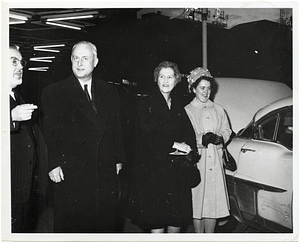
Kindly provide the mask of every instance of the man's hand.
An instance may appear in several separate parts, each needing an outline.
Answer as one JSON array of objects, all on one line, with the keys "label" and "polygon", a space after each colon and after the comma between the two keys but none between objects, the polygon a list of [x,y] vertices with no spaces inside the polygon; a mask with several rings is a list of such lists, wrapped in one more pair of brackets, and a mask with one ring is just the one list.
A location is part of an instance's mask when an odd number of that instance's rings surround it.
[{"label": "man's hand", "polygon": [[62,181],[63,179],[64,181],[64,175],[62,170],[61,167],[56,167],[56,168],[49,172],[49,177],[53,182],[57,183]]},{"label": "man's hand", "polygon": [[33,111],[38,108],[36,105],[30,104],[22,104],[17,106],[13,109],[12,109],[11,113],[12,117],[12,121],[23,121],[30,120],[32,116]]}]

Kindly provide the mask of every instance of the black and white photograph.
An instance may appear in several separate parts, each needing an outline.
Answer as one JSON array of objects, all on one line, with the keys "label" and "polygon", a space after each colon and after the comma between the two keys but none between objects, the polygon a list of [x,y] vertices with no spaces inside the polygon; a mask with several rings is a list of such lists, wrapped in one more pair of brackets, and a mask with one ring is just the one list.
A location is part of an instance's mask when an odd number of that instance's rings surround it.
[{"label": "black and white photograph", "polygon": [[296,1],[210,2],[192,1],[173,3],[165,2],[139,3],[135,1],[89,1],[82,3],[75,1],[1,1],[1,237],[1,241],[298,241],[299,223],[298,151],[292,148],[298,145],[298,38],[298,5]]}]

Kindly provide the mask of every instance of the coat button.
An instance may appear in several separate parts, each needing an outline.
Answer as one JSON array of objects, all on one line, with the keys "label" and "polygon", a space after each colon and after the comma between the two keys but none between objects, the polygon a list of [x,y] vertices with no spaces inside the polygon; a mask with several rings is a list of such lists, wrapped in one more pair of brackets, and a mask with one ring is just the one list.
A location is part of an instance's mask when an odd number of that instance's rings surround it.
[{"label": "coat button", "polygon": [[83,166],[87,167],[88,165],[88,163],[84,163],[86,164]]},{"label": "coat button", "polygon": [[84,140],[84,141],[81,143],[85,145],[85,144],[88,142]]},{"label": "coat button", "polygon": [[28,165],[32,165],[32,161],[27,162],[30,164]]}]

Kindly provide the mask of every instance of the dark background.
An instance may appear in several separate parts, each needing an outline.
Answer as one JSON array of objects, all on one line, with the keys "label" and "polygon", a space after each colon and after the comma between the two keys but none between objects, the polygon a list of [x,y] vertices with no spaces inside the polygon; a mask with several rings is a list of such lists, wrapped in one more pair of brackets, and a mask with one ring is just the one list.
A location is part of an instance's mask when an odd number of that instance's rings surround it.
[{"label": "dark background", "polygon": [[[37,72],[24,70],[23,84],[21,87],[24,98],[35,103],[39,103],[41,90],[51,83],[65,79],[71,72],[70,54],[72,45],[81,40],[87,40],[93,42],[98,48],[99,63],[94,72],[99,78],[116,83],[121,83],[123,79],[137,83],[138,87],[126,86],[121,84],[118,89],[127,93],[132,93],[136,97],[136,92],[147,93],[153,84],[153,70],[162,60],[169,60],[177,63],[182,74],[188,74],[194,68],[202,65],[202,23],[180,19],[174,19],[158,14],[152,13],[144,14],[140,20],[136,16],[138,9],[112,9],[110,17],[106,20],[99,19],[95,26],[89,27],[82,31],[70,30],[59,28],[51,30],[26,31],[15,28],[10,29],[10,41],[14,42],[14,36],[21,35],[27,35],[31,38],[50,39],[58,41],[68,39],[68,43],[60,54],[60,58],[51,64],[48,72]],[[262,79],[283,82],[292,88],[292,32],[290,28],[286,28],[274,22],[264,20],[238,25],[230,29],[220,28],[209,24],[207,28],[208,54],[208,68],[214,77],[234,77]],[[33,49],[29,39],[27,44],[21,46],[20,50],[24,57],[29,56]],[[185,77],[177,88],[186,93],[186,80]],[[34,64],[29,61],[27,68]]]},{"label": "dark background", "polygon": [[[29,62],[24,70],[23,83],[19,88],[22,95],[27,102],[40,105],[40,97],[42,89],[49,84],[65,79],[72,73],[70,58],[72,45],[81,40],[88,40],[95,44],[98,49],[99,64],[94,71],[95,76],[114,83],[120,94],[124,135],[129,161],[132,157],[133,151],[134,116],[137,94],[147,94],[153,85],[153,71],[160,62],[166,60],[177,63],[182,74],[187,74],[196,67],[202,66],[202,23],[183,19],[170,18],[157,13],[144,14],[141,18],[137,18],[137,12],[141,9],[105,9],[106,18],[94,20],[95,26],[87,27],[82,31],[70,30],[62,28],[47,29],[37,28],[28,22],[20,28],[10,25],[10,42],[18,45],[21,39],[20,50],[24,58],[28,60],[34,53],[33,47],[37,40],[50,40],[55,43],[63,40],[67,43],[53,63],[51,63],[47,72],[28,71],[28,67],[37,66],[38,63]],[[237,25],[230,29],[221,28],[211,24],[207,26],[207,38],[208,68],[214,77],[232,77],[249,78],[270,80],[285,83],[292,88],[292,30],[277,23],[265,20]],[[185,76],[175,89],[184,106],[193,98],[188,93]],[[122,78],[137,84],[136,86],[122,84]],[[37,14],[41,12],[40,8],[36,10]],[[234,96],[240,93],[233,93]]]}]

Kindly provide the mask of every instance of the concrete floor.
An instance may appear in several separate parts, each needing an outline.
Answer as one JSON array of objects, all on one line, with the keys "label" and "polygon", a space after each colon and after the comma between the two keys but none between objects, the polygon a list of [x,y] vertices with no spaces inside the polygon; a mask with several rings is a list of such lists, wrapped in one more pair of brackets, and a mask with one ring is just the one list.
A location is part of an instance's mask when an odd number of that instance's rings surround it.
[{"label": "concrete floor", "polygon": [[[34,232],[39,233],[53,233],[53,208],[50,206],[46,207],[45,207],[43,211],[40,215],[39,219],[37,223],[37,226]],[[123,217],[119,219],[119,223],[118,230],[116,233],[146,233],[142,230],[136,225],[131,222],[131,220],[123,216]],[[189,224],[186,228],[183,228],[182,232],[185,233],[195,233],[194,229],[193,224]],[[230,231],[226,231],[226,228],[222,227],[217,227],[215,233],[230,233]],[[242,232],[245,233],[257,233],[260,232],[249,227]],[[236,233],[243,233],[241,232],[233,232]]]},{"label": "concrete floor", "polygon": [[[34,232],[39,233],[53,233],[53,208],[51,207],[46,207],[41,214],[37,223],[37,226]],[[116,233],[144,233],[144,231],[140,229],[137,225],[133,224],[130,219],[129,219],[125,217],[119,219],[118,232]],[[190,233],[194,233],[193,226],[191,225],[186,228],[184,232]]]},{"label": "concrete floor", "polygon": [[[53,233],[53,209],[51,199],[45,199],[39,202],[39,215],[37,220],[37,224],[36,228],[34,232],[39,233]],[[146,233],[137,226],[138,225],[133,224],[130,219],[126,218],[125,214],[126,208],[126,201],[127,201],[126,197],[122,197],[119,203],[118,213],[119,215],[117,221],[117,233]],[[215,233],[232,233],[233,229],[234,231],[233,233],[252,233],[259,232],[239,223],[240,226],[245,226],[241,229],[235,231],[234,228],[225,226],[219,227],[217,225]],[[182,233],[195,233],[194,228],[192,223],[187,226],[187,227],[182,229]]]}]

